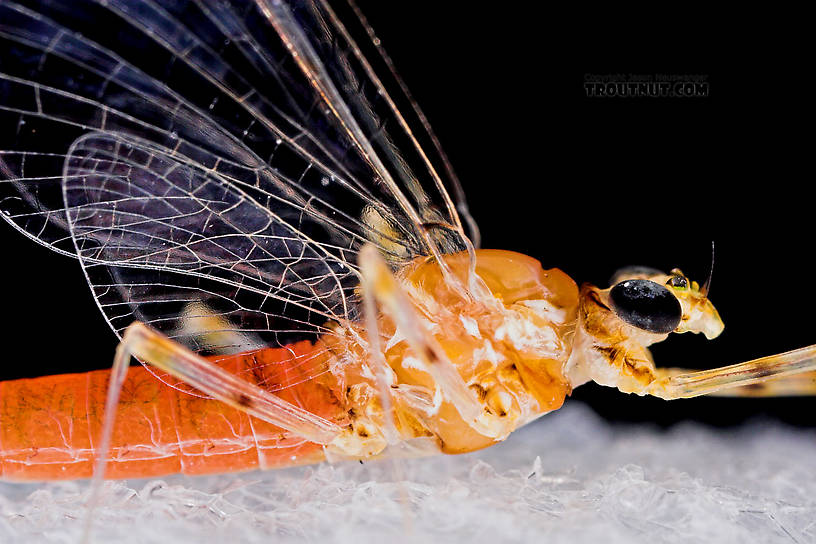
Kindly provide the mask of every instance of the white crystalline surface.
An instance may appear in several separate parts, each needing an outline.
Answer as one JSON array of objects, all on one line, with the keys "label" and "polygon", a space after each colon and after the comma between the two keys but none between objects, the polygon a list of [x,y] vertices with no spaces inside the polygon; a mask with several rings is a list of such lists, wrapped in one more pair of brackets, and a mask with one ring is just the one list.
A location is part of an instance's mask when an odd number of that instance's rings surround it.
[{"label": "white crystalline surface", "polygon": [[[606,424],[581,404],[573,403],[516,433],[505,443],[474,454],[390,462],[348,463],[200,478],[177,477],[109,483],[101,506],[95,514],[94,542],[206,543],[211,542],[274,543],[297,542],[333,543],[462,542],[648,542],[816,542],[816,432],[790,428],[776,422],[757,422],[727,431],[687,423],[665,431],[650,426]],[[0,542],[76,542],[80,532],[87,482],[56,484],[0,484]]]}]

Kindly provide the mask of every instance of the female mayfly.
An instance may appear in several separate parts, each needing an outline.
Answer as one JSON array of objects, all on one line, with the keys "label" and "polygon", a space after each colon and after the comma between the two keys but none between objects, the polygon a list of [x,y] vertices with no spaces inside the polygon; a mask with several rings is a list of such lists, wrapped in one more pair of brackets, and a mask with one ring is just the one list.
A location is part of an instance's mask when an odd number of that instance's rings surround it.
[{"label": "female mayfly", "polygon": [[[0,383],[0,468],[7,479],[54,479],[90,477],[97,454],[108,462],[108,478],[139,477],[178,472],[193,474],[277,467],[333,459],[365,459],[397,454],[460,453],[490,446],[533,419],[558,408],[572,389],[591,380],[626,392],[672,399],[730,391],[739,394],[813,394],[816,346],[710,371],[695,372],[655,367],[647,347],[673,332],[696,332],[713,339],[724,327],[706,289],[680,272],[633,268],[621,270],[607,289],[577,284],[558,269],[544,270],[536,260],[514,252],[481,249],[458,182],[433,133],[362,16],[344,25],[326,1],[216,0],[30,0],[0,4],[0,205],[8,222],[33,239],[80,262],[100,310],[121,339],[112,370]],[[145,367],[127,369],[132,355]]]}]

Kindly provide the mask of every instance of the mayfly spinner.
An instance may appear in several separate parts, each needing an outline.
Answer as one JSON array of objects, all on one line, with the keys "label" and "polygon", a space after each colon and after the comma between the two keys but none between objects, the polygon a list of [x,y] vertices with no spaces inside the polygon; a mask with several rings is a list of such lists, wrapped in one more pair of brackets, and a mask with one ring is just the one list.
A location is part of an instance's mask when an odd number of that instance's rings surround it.
[{"label": "mayfly spinner", "polygon": [[[647,347],[676,331],[718,336],[724,327],[704,287],[675,270],[623,269],[607,289],[576,283],[558,269],[544,270],[537,260],[514,252],[481,249],[459,184],[436,139],[359,10],[344,24],[326,1],[232,0],[11,0],[0,4],[0,203],[6,221],[31,238],[80,262],[99,307],[121,340],[112,370],[2,382],[0,391],[0,472],[7,480],[89,478],[97,455],[106,461],[108,478],[141,477],[177,472],[193,474],[277,467],[333,459],[367,459],[390,455],[469,452],[495,444],[526,423],[559,407],[574,388],[591,380],[630,393],[673,399],[731,391],[735,395],[815,393],[816,346],[709,371],[656,368]],[[134,355],[145,367],[127,368]]]}]

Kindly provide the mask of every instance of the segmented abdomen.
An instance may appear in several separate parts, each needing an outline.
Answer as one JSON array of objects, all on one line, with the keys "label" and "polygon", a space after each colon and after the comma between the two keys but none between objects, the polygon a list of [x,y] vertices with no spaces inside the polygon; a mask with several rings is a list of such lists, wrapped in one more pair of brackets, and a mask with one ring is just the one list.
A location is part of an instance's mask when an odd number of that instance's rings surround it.
[{"label": "segmented abdomen", "polygon": [[[317,462],[323,459],[322,447],[289,434],[279,428],[249,416],[220,402],[191,395],[166,386],[142,366],[129,368],[119,405],[106,474],[108,478],[152,477],[173,473],[200,474],[248,470]],[[48,480],[86,478],[92,475],[96,448],[99,441],[110,370],[0,382],[0,478],[15,480]],[[218,364],[263,384],[294,383],[275,394],[325,418],[337,421],[346,415],[336,395],[332,374],[319,372],[314,357],[308,366],[301,364],[305,355],[316,354],[314,346],[305,341],[282,348],[272,348],[220,358]]]}]

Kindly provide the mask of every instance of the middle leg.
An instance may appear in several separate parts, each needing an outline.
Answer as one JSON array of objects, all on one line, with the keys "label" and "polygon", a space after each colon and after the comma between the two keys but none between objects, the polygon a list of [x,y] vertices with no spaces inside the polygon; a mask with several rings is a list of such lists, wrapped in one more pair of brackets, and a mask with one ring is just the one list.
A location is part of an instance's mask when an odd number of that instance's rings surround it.
[{"label": "middle leg", "polygon": [[384,312],[393,322],[415,356],[434,380],[445,399],[451,403],[464,421],[476,431],[484,436],[498,439],[503,438],[512,431],[509,422],[488,413],[459,373],[433,335],[429,333],[419,316],[416,309],[391,272],[375,246],[369,244],[363,247],[360,253],[360,265],[363,277],[363,287],[372,302],[377,301]]}]

